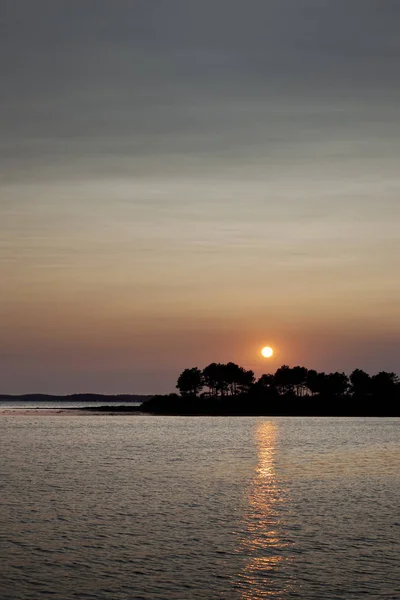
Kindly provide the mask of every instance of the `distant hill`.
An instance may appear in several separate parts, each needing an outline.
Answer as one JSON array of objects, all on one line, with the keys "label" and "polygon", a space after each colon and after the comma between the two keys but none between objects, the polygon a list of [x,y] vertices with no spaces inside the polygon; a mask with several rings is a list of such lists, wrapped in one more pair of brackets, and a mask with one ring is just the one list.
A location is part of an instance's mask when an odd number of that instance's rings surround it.
[{"label": "distant hill", "polygon": [[61,402],[65,401],[68,402],[106,402],[110,403],[133,402],[143,402],[152,398],[152,395],[134,395],[128,394],[110,395],[106,395],[87,393],[83,393],[79,394],[61,395],[37,394],[11,395],[7,394],[0,394],[0,401],[8,401],[55,402],[53,401]]}]

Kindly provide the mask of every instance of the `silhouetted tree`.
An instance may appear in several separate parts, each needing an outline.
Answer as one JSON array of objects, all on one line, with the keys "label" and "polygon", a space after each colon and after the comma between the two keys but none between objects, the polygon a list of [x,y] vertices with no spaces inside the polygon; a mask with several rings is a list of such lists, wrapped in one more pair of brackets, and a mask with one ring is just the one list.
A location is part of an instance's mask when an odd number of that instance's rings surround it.
[{"label": "silhouetted tree", "polygon": [[320,394],[323,388],[324,384],[325,373],[319,373],[315,370],[308,370],[307,374],[306,383],[307,387],[310,391],[312,395]]},{"label": "silhouetted tree", "polygon": [[291,368],[287,365],[284,365],[276,370],[274,377],[276,386],[279,392],[283,394],[293,391],[293,385]]},{"label": "silhouetted tree", "polygon": [[[143,405],[144,410],[165,414],[225,414],[324,415],[361,415],[365,414],[398,416],[400,412],[400,381],[395,373],[382,371],[371,377],[360,369],[353,370],[349,379],[344,372],[327,373],[308,370],[304,367],[283,365],[273,375],[263,374],[256,383],[253,371],[247,370],[233,362],[225,363],[211,363],[201,372],[197,367],[184,370],[180,375],[176,386],[182,395],[155,396]],[[196,398],[205,384],[210,392],[202,395],[201,402]],[[307,389],[313,397],[308,397]]]},{"label": "silhouetted tree", "polygon": [[246,370],[240,367],[240,374],[239,379],[237,383],[237,388],[240,393],[248,393],[251,388],[254,384],[255,380],[255,376],[253,370]]},{"label": "silhouetted tree", "polygon": [[274,377],[276,386],[282,394],[294,393],[298,396],[302,396],[305,394],[307,386],[307,371],[306,367],[296,366],[292,368],[286,365],[282,365],[276,372]]},{"label": "silhouetted tree", "polygon": [[217,396],[218,382],[219,377],[218,372],[218,365],[215,363],[211,363],[203,369],[202,373],[205,386],[209,388],[209,394],[212,396]]},{"label": "silhouetted tree", "polygon": [[291,369],[291,373],[290,378],[296,394],[298,396],[303,396],[305,393],[307,385],[307,378],[308,370],[304,367],[296,366]]},{"label": "silhouetted tree", "polygon": [[361,396],[365,397],[369,395],[372,391],[371,381],[371,377],[364,371],[359,369],[355,369],[350,375],[349,379],[351,386],[351,391],[354,396]]},{"label": "silhouetted tree", "polygon": [[205,384],[209,389],[211,395],[216,396],[220,395],[221,397],[225,396],[228,390],[228,384],[226,379],[227,375],[226,365],[219,363],[212,363],[203,369],[203,379]]},{"label": "silhouetted tree", "polygon": [[255,379],[253,371],[248,371],[232,362],[226,364],[216,363],[212,363],[203,369],[203,380],[205,384],[209,389],[211,395],[215,396],[219,395],[223,397],[227,395],[236,396],[236,395],[248,392]]},{"label": "silhouetted tree", "polygon": [[275,378],[273,374],[264,374],[258,379],[257,383],[258,383],[260,387],[262,387],[266,389],[275,388]]},{"label": "silhouetted tree", "polygon": [[178,378],[177,382],[176,387],[180,392],[182,396],[197,396],[203,387],[203,376],[201,371],[197,367],[185,369]]},{"label": "silhouetted tree", "polygon": [[273,374],[263,374],[253,385],[251,389],[251,394],[252,396],[258,404],[257,405],[262,414],[263,407],[266,407],[265,401],[268,401],[269,406],[276,401],[278,397],[278,393],[275,384],[275,378]]},{"label": "silhouetted tree", "polygon": [[340,397],[345,395],[348,389],[349,384],[347,376],[343,373],[339,372],[335,372],[327,375],[325,385],[325,390],[324,390],[326,394],[335,397]]},{"label": "silhouetted tree", "polygon": [[242,372],[244,369],[238,365],[232,362],[230,362],[222,366],[223,372],[227,386],[229,391],[232,396],[236,395],[238,392],[238,387],[240,383]]},{"label": "silhouetted tree", "polygon": [[382,371],[372,377],[371,382],[371,387],[373,395],[377,398],[382,397],[386,398],[391,397],[396,393],[398,384],[399,384],[399,379],[395,373]]}]

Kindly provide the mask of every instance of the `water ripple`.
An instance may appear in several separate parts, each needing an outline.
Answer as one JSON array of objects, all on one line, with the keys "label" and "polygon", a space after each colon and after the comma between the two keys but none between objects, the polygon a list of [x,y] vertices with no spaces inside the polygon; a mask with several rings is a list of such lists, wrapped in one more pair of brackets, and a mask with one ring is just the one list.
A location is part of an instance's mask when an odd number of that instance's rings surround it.
[{"label": "water ripple", "polygon": [[0,598],[34,600],[51,595],[59,600],[78,599],[114,600],[265,599],[399,599],[400,512],[400,448],[398,419],[325,419],[189,418],[121,416],[107,418],[91,416],[0,417],[0,477],[2,508],[0,515]]}]

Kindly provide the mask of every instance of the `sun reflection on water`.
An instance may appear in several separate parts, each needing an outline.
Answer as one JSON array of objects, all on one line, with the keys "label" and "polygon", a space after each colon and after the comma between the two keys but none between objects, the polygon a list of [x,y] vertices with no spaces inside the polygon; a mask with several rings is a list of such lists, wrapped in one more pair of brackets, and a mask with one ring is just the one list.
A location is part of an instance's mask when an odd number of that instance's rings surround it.
[{"label": "sun reflection on water", "polygon": [[254,477],[248,492],[242,544],[242,552],[248,557],[244,568],[239,576],[238,586],[243,600],[255,600],[265,598],[283,598],[289,588],[289,582],[284,576],[282,569],[284,563],[288,561],[290,552],[289,543],[285,537],[283,518],[285,503],[287,503],[287,493],[277,476],[276,469],[276,461],[278,426],[271,421],[259,422],[255,432],[258,456],[258,462]]}]

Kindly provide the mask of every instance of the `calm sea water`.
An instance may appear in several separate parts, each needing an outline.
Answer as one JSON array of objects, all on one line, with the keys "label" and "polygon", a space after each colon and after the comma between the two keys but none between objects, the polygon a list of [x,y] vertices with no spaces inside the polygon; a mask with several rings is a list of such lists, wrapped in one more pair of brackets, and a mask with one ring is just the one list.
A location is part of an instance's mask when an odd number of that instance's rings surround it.
[{"label": "calm sea water", "polygon": [[1,416],[0,421],[0,548],[0,599],[106,599],[287,599],[400,599],[400,419],[234,418],[124,416]]}]

